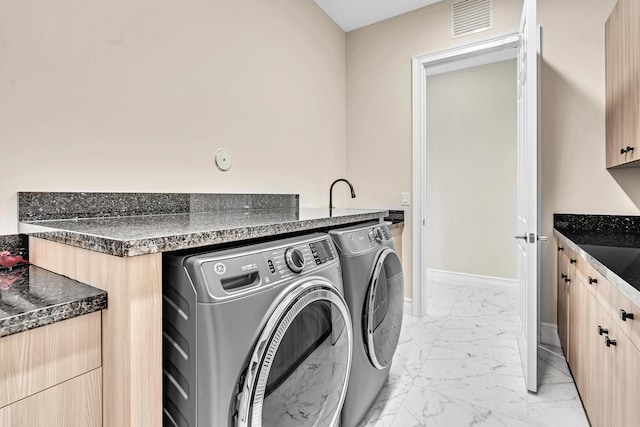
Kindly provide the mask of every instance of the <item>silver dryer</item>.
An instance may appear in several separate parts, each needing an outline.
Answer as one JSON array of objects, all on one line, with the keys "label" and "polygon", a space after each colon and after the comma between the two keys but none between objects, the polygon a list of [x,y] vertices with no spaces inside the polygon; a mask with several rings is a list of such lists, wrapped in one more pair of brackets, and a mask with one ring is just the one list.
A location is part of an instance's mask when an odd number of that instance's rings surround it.
[{"label": "silver dryer", "polygon": [[343,270],[344,295],[351,313],[354,332],[354,345],[351,375],[341,418],[343,427],[355,427],[363,418],[381,390],[388,376],[393,358],[399,339],[402,322],[404,299],[404,281],[403,270],[388,227],[383,223],[371,223],[330,231],[330,234],[338,246]]}]

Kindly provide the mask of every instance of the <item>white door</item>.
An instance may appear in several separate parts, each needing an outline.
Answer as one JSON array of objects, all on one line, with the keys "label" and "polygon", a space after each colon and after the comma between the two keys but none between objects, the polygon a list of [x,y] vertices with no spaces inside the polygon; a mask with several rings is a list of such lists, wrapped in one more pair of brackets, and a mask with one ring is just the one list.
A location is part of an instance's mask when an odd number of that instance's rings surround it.
[{"label": "white door", "polygon": [[521,38],[517,62],[518,84],[517,112],[518,118],[517,130],[518,136],[517,146],[518,168],[517,232],[516,237],[518,244],[518,302],[519,328],[518,339],[527,389],[532,392],[537,392],[538,281],[538,123],[539,33],[537,23],[537,0],[524,0],[520,32]]}]

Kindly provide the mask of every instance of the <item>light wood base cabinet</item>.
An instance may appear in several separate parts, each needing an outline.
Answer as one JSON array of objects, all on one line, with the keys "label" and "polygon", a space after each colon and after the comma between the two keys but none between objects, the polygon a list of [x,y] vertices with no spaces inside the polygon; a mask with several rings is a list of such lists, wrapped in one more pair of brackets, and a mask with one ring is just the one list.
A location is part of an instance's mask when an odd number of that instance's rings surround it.
[{"label": "light wood base cabinet", "polygon": [[104,373],[103,384],[103,414],[105,427],[162,426],[162,286],[161,275],[162,257],[161,253],[131,257],[116,257],[41,239],[30,237],[30,260],[33,264],[107,291],[108,295],[108,308],[102,311],[102,368]]},{"label": "light wood base cabinet", "polygon": [[33,427],[97,427],[102,426],[102,370],[99,368],[94,370],[7,406],[0,408],[0,426]]},{"label": "light wood base cabinet", "polygon": [[576,385],[579,391],[583,392],[586,388],[586,377],[588,374],[586,367],[586,357],[585,346],[583,341],[588,333],[588,312],[586,308],[588,304],[588,298],[591,297],[583,284],[574,275],[569,288],[569,310],[568,359]]},{"label": "light wood base cabinet", "polygon": [[0,338],[0,426],[33,427],[97,427],[102,425],[101,312],[95,312]]},{"label": "light wood base cabinet", "polygon": [[613,324],[611,332],[611,336],[616,339],[616,345],[610,347],[611,351],[611,412],[612,426],[636,426],[640,424],[640,352],[622,332],[622,330]]},{"label": "light wood base cabinet", "polygon": [[575,254],[568,248],[561,245],[558,248],[558,262],[557,303],[557,314],[558,332],[563,350],[568,360],[569,358],[569,330],[570,308],[569,302],[570,288],[573,281],[575,281],[575,269],[570,260],[575,258]]},{"label": "light wood base cabinet", "polygon": [[[627,307],[626,312],[639,312],[638,308],[601,275],[591,268],[583,258],[561,255],[558,258],[558,326],[561,342],[592,427],[626,427],[640,425],[640,350],[633,344],[636,337],[636,328],[640,328],[638,313],[633,313],[635,318],[622,321],[619,315],[620,307]],[[577,266],[572,272],[572,264]]]},{"label": "light wood base cabinet", "polygon": [[404,227],[404,223],[400,224],[394,224],[388,227],[393,239],[395,248],[399,258],[402,262],[402,235]]}]

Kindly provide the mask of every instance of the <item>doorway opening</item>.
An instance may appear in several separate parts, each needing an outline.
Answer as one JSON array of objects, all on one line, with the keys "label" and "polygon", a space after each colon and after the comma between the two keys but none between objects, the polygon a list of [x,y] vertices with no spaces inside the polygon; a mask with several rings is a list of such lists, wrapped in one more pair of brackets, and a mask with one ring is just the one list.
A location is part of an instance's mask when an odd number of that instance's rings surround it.
[{"label": "doorway opening", "polygon": [[[421,316],[426,313],[427,301],[427,260],[431,261],[432,274],[446,272],[453,268],[450,257],[460,257],[454,249],[462,244],[481,248],[489,242],[475,240],[483,233],[464,234],[458,235],[455,242],[445,233],[457,224],[479,228],[483,225],[474,214],[472,205],[465,209],[465,203],[478,206],[482,201],[482,196],[473,195],[472,199],[447,200],[459,206],[447,206],[458,210],[454,215],[449,212],[439,212],[450,224],[444,227],[445,232],[436,237],[434,245],[447,245],[446,254],[438,259],[429,259],[427,233],[431,230],[443,230],[435,221],[432,225],[428,213],[438,212],[437,196],[445,198],[455,192],[447,192],[447,182],[442,182],[435,186],[430,185],[429,175],[440,170],[447,173],[450,184],[464,187],[465,180],[474,182],[475,187],[481,179],[477,175],[456,172],[457,155],[467,157],[473,165],[473,150],[480,150],[487,156],[490,151],[481,150],[482,145],[489,146],[490,140],[474,146],[471,128],[470,123],[455,123],[455,115],[447,115],[445,111],[438,111],[439,105],[431,103],[429,90],[437,92],[438,80],[455,86],[456,75],[479,71],[486,79],[491,80],[490,68],[504,62],[506,69],[512,64],[513,75],[511,79],[514,89],[517,72],[515,65],[520,39],[518,32],[507,35],[432,54],[415,57],[413,61],[414,114],[413,173],[413,192],[414,196],[413,219],[413,293],[412,309],[414,315]],[[438,126],[430,127],[433,118],[428,114],[430,110],[432,115],[442,113],[450,123],[438,123]],[[458,135],[443,137],[440,144],[433,144],[434,135],[453,130]],[[439,100],[449,108],[454,108],[454,100],[441,93]],[[456,88],[458,101],[465,98],[464,87]],[[515,122],[516,98],[513,98],[513,109],[510,116]],[[441,155],[441,159],[429,159],[429,153]],[[495,273],[476,274],[476,276],[495,277]],[[515,133],[511,142],[515,153],[516,144]],[[468,262],[466,267],[455,267],[469,272]],[[427,203],[434,194],[436,199]],[[481,166],[482,159],[474,166]],[[515,156],[511,166],[515,168]],[[463,265],[465,260],[460,260],[459,265]],[[458,279],[465,277],[459,274]],[[476,122],[477,118],[470,117]],[[511,232],[508,237],[513,238]]]},{"label": "doorway opening", "polygon": [[494,58],[496,62],[468,64],[463,68],[428,74],[426,80],[426,221],[427,246],[426,252],[427,286],[425,290],[429,296],[422,311],[429,315],[447,308],[447,302],[434,297],[432,283],[437,282],[445,286],[476,285],[513,291],[515,296],[517,281],[517,248],[513,237],[516,227],[517,165],[517,84],[515,59]]}]

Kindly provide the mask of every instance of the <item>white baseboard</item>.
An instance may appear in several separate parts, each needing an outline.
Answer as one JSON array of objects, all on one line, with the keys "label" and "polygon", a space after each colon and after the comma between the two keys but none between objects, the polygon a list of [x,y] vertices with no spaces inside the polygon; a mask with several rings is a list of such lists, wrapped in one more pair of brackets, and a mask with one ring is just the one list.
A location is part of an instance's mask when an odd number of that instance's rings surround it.
[{"label": "white baseboard", "polygon": [[471,274],[431,269],[427,269],[427,280],[441,282],[446,284],[468,286],[474,286],[493,289],[515,291],[517,282],[515,279],[510,279],[498,277]]},{"label": "white baseboard", "polygon": [[413,308],[412,299],[406,298],[404,300],[404,313],[409,314],[413,314]]},{"label": "white baseboard", "polygon": [[559,347],[561,346],[557,330],[557,325],[543,322],[540,322],[540,343]]}]

